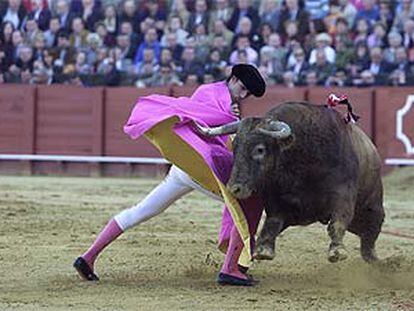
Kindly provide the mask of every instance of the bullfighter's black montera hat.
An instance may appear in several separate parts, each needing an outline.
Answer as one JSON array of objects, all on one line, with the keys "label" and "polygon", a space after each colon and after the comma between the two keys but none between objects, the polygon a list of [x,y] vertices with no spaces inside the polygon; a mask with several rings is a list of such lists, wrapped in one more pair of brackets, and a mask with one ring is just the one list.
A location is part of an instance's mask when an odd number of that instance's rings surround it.
[{"label": "bullfighter's black montera hat", "polygon": [[260,97],[264,94],[266,89],[266,85],[265,81],[263,77],[259,71],[255,66],[248,64],[237,64],[233,66],[231,74],[233,77],[233,75],[241,81],[250,93],[256,97]]}]

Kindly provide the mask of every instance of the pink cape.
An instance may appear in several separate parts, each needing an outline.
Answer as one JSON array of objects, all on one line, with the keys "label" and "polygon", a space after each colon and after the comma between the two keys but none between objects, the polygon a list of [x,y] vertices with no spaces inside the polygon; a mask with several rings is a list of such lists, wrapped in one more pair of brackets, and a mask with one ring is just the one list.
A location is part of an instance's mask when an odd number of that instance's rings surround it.
[{"label": "pink cape", "polygon": [[[228,149],[226,144],[228,136],[220,136],[209,138],[203,136],[195,131],[192,125],[192,121],[208,127],[218,126],[238,120],[231,112],[231,97],[225,81],[200,86],[190,98],[184,97],[176,98],[159,95],[153,95],[139,98],[124,128],[124,132],[134,139],[138,138],[157,125],[170,118],[179,118],[173,127],[173,131],[202,157],[210,169],[222,183],[226,184],[230,176],[233,159],[233,155]],[[250,234],[254,236],[262,211],[262,205],[256,200],[250,199],[239,202],[248,225]],[[159,151],[167,150],[170,155],[167,159],[185,171],[193,178],[191,169],[178,164],[177,159],[184,157],[184,151],[181,155],[179,150],[175,150],[173,145],[169,146],[164,142]],[[220,243],[226,243],[231,227],[234,223],[230,214],[226,208],[223,214],[222,228],[219,236]]]}]

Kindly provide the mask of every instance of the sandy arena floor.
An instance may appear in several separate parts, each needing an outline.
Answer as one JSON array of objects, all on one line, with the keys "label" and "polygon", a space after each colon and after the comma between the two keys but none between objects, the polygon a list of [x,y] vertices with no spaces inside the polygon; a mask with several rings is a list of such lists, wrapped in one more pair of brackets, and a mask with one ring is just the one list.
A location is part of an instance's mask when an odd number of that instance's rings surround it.
[{"label": "sandy arena floor", "polygon": [[221,310],[414,310],[414,168],[399,170],[385,178],[385,203],[387,215],[383,233],[378,240],[377,249],[381,262],[373,267],[364,263],[359,254],[357,238],[349,233],[345,238],[350,257],[343,263],[329,264],[326,258],[328,239],[324,226],[317,224],[306,227],[289,228],[278,240],[277,257],[273,262],[256,262],[250,272],[262,282],[254,288],[221,287],[214,282],[223,257],[216,247],[222,205],[197,193],[185,197],[160,216],[127,232],[108,248],[98,260],[96,269],[102,280],[97,285],[81,281],[72,267],[73,260],[86,249],[111,216],[141,199],[159,181],[147,179],[112,179],[45,177],[0,177],[0,310]]}]

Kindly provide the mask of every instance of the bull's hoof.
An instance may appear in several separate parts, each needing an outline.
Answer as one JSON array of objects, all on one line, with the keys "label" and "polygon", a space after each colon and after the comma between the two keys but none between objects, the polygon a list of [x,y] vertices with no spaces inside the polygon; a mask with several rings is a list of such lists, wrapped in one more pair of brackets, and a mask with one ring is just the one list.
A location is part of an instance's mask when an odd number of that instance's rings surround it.
[{"label": "bull's hoof", "polygon": [[335,246],[330,249],[328,255],[328,260],[332,263],[338,262],[347,259],[348,255],[346,249],[343,247],[345,246]]},{"label": "bull's hoof", "polygon": [[273,248],[267,247],[263,245],[258,245],[255,250],[253,255],[253,259],[260,260],[273,260],[275,256],[275,253]]},{"label": "bull's hoof", "polygon": [[362,258],[368,263],[374,263],[378,261],[378,257],[376,255],[375,251],[371,250],[372,251],[361,252],[362,254]]}]

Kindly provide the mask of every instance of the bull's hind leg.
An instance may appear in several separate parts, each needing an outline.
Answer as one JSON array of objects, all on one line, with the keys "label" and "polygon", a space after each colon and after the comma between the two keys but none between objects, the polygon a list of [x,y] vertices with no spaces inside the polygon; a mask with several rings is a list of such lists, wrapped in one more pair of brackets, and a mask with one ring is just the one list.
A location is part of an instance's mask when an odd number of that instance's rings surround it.
[{"label": "bull's hind leg", "polygon": [[385,216],[384,211],[381,203],[378,207],[368,208],[364,209],[360,215],[356,215],[348,230],[354,233],[360,237],[360,250],[362,258],[367,262],[373,262],[377,260],[375,249],[375,244],[378,237],[381,231],[382,224]]},{"label": "bull's hind leg", "polygon": [[336,262],[344,260],[347,258],[347,252],[343,243],[343,239],[346,231],[353,217],[355,202],[355,200],[350,193],[354,192],[348,189],[344,190],[338,194],[333,203],[333,213],[327,229],[331,240],[329,247],[328,254],[328,260],[331,262]]},{"label": "bull's hind leg", "polygon": [[281,218],[273,216],[267,215],[263,228],[257,241],[256,247],[253,256],[254,259],[261,260],[272,260],[275,256],[275,240],[278,235],[286,228],[285,222]]}]

